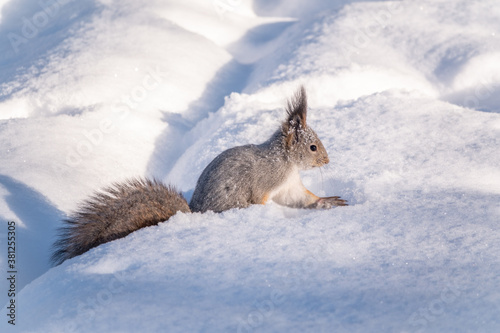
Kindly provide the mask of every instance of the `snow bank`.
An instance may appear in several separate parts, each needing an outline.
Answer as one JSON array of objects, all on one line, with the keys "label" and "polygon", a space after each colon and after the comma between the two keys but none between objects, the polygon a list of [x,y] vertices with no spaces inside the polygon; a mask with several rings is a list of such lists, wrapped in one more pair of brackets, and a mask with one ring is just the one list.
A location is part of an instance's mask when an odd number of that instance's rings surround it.
[{"label": "snow bank", "polygon": [[[494,1],[349,2],[345,1],[188,1],[27,1],[1,2],[0,35],[17,34],[27,41],[14,47],[10,38],[0,39],[0,73],[0,217],[17,222],[19,281],[17,332],[66,332],[203,331],[207,332],[370,331],[396,332],[493,331],[499,330],[499,234],[500,164],[499,143],[500,121],[499,10]],[[203,168],[220,152],[235,145],[263,142],[283,120],[283,104],[301,83],[307,87],[310,103],[309,124],[315,129],[330,155],[330,166],[302,173],[304,184],[317,195],[342,195],[352,205],[327,211],[293,210],[273,204],[215,214],[178,214],[169,221],[99,247],[52,269],[48,266],[49,248],[61,219],[96,188],[127,177],[140,175],[155,176],[175,184],[189,197]],[[26,36],[26,26],[37,23],[37,32]],[[0,323],[1,331],[13,331],[4,318]],[[0,232],[3,245],[7,226]],[[5,251],[0,266],[6,268]],[[8,291],[5,278],[1,288]]]},{"label": "snow bank", "polygon": [[500,82],[497,63],[492,59],[498,59],[498,52],[499,8],[488,1],[477,4],[447,1],[429,2],[354,3],[341,9],[324,10],[321,14],[302,20],[280,38],[282,52],[279,56],[269,57],[259,63],[253,74],[247,89],[253,91],[263,86],[282,81],[294,84],[306,80],[319,101],[334,105],[339,100],[348,100],[372,93],[394,89],[415,90],[427,96],[440,99],[471,108],[498,112],[498,106],[495,102]]},{"label": "snow bank", "polygon": [[[224,79],[240,68],[232,61],[229,53],[205,38],[182,28],[162,17],[161,10],[164,5],[160,3],[145,7],[133,0],[120,5],[90,1],[69,1],[49,2],[26,1],[5,4],[2,10],[4,14],[0,27],[1,34],[13,37],[1,40],[1,59],[0,105],[2,160],[0,166],[3,215],[5,220],[17,220],[22,238],[32,240],[24,248],[27,253],[19,252],[20,262],[27,263],[20,278],[20,288],[48,269],[47,255],[55,233],[54,229],[63,214],[76,208],[77,203],[97,188],[114,181],[160,169],[164,164],[149,161],[156,152],[160,134],[173,132],[175,136],[187,131],[184,127],[170,126],[163,120],[182,113],[188,125],[210,111],[215,111],[233,80],[229,79],[213,88],[207,88],[210,82]],[[51,210],[50,219],[37,216],[38,209]],[[35,204],[24,198],[31,195],[42,198]],[[216,11],[211,14],[218,19]]]}]

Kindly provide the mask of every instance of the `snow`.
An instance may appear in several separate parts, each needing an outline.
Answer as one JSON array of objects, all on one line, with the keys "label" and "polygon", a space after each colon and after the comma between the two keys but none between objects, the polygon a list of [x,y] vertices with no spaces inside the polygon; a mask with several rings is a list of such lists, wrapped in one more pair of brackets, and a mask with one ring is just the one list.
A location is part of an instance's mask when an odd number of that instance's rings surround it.
[{"label": "snow", "polygon": [[[1,303],[7,305],[7,221],[17,222],[17,314],[15,327],[7,323],[7,308],[2,309],[1,332],[375,332],[500,332],[500,151],[500,10],[495,1],[298,1],[224,0],[204,1],[20,0],[0,2],[0,183]],[[341,195],[351,206],[321,211],[291,209],[272,204],[221,213],[178,214],[167,222],[140,230],[52,268],[49,263],[50,248],[62,219],[96,189],[132,176],[153,176],[176,185],[189,198],[202,169],[223,150],[238,145],[264,142],[282,121],[284,103],[302,83],[310,96],[308,122],[322,140],[332,160],[328,166],[301,173],[305,186],[317,195]]]}]

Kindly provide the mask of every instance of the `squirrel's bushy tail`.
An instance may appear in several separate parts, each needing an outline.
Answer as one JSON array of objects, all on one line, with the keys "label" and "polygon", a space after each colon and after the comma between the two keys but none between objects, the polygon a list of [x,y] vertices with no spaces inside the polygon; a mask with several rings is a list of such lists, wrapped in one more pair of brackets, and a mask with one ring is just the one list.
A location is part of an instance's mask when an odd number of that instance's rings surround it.
[{"label": "squirrel's bushy tail", "polygon": [[133,179],[126,182],[115,184],[95,194],[89,199],[83,202],[80,210],[65,220],[65,226],[60,229],[60,239],[54,243],[55,250],[52,256],[52,262],[57,265],[68,259],[84,253],[90,249],[99,245],[125,236],[141,228],[157,224],[168,219],[178,211],[191,212],[188,204],[182,195],[171,186],[166,185],[157,180],[141,179]]}]

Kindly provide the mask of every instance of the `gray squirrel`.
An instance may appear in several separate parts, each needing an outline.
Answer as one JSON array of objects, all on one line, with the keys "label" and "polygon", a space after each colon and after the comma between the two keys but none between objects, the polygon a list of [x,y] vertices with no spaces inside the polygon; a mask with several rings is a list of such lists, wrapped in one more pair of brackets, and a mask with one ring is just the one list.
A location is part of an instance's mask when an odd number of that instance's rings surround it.
[{"label": "gray squirrel", "polygon": [[79,211],[64,221],[65,226],[60,229],[59,239],[54,244],[55,251],[52,256],[52,262],[57,265],[68,259],[79,255],[99,245],[125,236],[139,229],[165,221],[178,212],[202,212],[209,211],[220,212],[233,208],[244,208],[254,204],[263,204],[271,200],[281,205],[298,208],[328,209],[334,206],[346,206],[347,202],[338,196],[326,197],[318,197],[304,187],[300,178],[299,171],[329,164],[329,157],[317,134],[306,124],[307,108],[307,99],[304,87],[300,87],[294,97],[287,102],[286,112],[287,118],[269,140],[259,145],[250,144],[229,149],[217,156],[204,170],[198,180],[189,205],[182,195],[172,187],[154,179],[134,179],[112,185],[83,202]]}]

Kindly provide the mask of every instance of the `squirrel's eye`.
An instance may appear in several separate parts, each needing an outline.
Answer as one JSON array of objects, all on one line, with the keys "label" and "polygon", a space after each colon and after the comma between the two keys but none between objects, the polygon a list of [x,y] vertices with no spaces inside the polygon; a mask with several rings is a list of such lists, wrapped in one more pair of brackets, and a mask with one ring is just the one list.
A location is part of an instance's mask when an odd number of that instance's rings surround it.
[{"label": "squirrel's eye", "polygon": [[316,151],[317,150],[317,146],[315,145],[311,145],[310,147],[311,151]]}]

